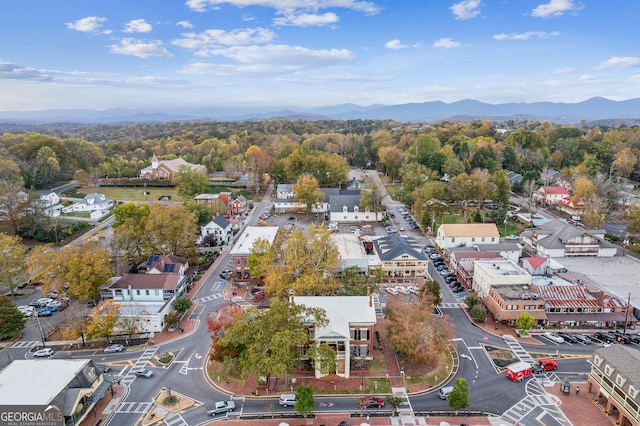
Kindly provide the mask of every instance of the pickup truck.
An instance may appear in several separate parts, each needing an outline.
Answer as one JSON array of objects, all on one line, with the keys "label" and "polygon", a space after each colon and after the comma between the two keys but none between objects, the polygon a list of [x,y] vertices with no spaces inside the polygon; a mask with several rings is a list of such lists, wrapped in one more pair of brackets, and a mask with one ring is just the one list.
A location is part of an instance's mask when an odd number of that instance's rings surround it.
[{"label": "pickup truck", "polygon": [[212,416],[214,416],[219,413],[230,412],[234,410],[236,406],[234,401],[219,401],[215,403],[214,408],[207,411],[207,415]]}]

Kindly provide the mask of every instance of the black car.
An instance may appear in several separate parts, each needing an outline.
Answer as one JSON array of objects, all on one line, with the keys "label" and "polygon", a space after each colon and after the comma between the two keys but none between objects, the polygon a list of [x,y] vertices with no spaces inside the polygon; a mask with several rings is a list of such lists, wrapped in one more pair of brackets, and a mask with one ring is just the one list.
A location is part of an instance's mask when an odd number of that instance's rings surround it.
[{"label": "black car", "polygon": [[450,287],[454,288],[457,287],[461,286],[461,284],[457,279],[453,281],[452,281],[449,283],[448,283]]},{"label": "black car", "polygon": [[615,343],[617,340],[615,336],[611,334],[604,332],[598,332],[594,334],[595,337],[602,342],[609,343]]},{"label": "black car", "polygon": [[578,343],[577,337],[576,339],[572,334],[562,333],[558,333],[558,336],[562,337],[566,342],[574,343]]},{"label": "black car", "polygon": [[449,275],[444,278],[445,282],[449,284],[450,283],[457,280],[456,276],[454,275]]},{"label": "black car", "polygon": [[464,291],[464,288],[461,286],[457,286],[452,289],[452,290],[454,293],[458,293]]}]

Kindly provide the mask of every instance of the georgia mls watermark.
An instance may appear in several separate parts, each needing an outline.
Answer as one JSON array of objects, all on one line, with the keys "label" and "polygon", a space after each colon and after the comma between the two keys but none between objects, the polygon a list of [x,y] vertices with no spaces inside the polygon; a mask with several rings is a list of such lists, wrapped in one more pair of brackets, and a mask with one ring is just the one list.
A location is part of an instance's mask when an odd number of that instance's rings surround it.
[{"label": "georgia mls watermark", "polygon": [[0,426],[64,426],[65,423],[63,414],[59,408],[55,405],[28,405],[12,406],[0,405]]}]

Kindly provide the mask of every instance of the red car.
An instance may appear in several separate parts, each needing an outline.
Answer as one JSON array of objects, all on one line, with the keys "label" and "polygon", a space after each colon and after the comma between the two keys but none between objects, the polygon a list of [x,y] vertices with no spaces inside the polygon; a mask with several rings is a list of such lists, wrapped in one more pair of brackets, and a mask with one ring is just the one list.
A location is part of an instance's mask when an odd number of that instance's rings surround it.
[{"label": "red car", "polygon": [[534,368],[534,372],[537,374],[543,371],[547,371],[556,370],[558,366],[557,362],[553,360],[549,359],[540,359]]},{"label": "red car", "polygon": [[384,400],[381,398],[371,396],[367,396],[359,399],[358,404],[361,409],[368,408],[380,408],[384,406]]}]

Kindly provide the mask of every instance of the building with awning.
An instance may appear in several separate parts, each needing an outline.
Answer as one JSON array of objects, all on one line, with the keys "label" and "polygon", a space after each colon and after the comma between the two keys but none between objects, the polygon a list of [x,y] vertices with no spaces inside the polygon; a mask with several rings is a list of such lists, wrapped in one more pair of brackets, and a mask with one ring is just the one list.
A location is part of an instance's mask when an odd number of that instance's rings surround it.
[{"label": "building with awning", "polygon": [[62,415],[65,422],[53,422],[49,424],[79,424],[103,396],[112,383],[110,377],[106,377],[100,368],[90,359],[44,359],[42,360],[17,360],[12,362],[0,372],[0,400],[4,406],[42,406],[55,416]]}]

